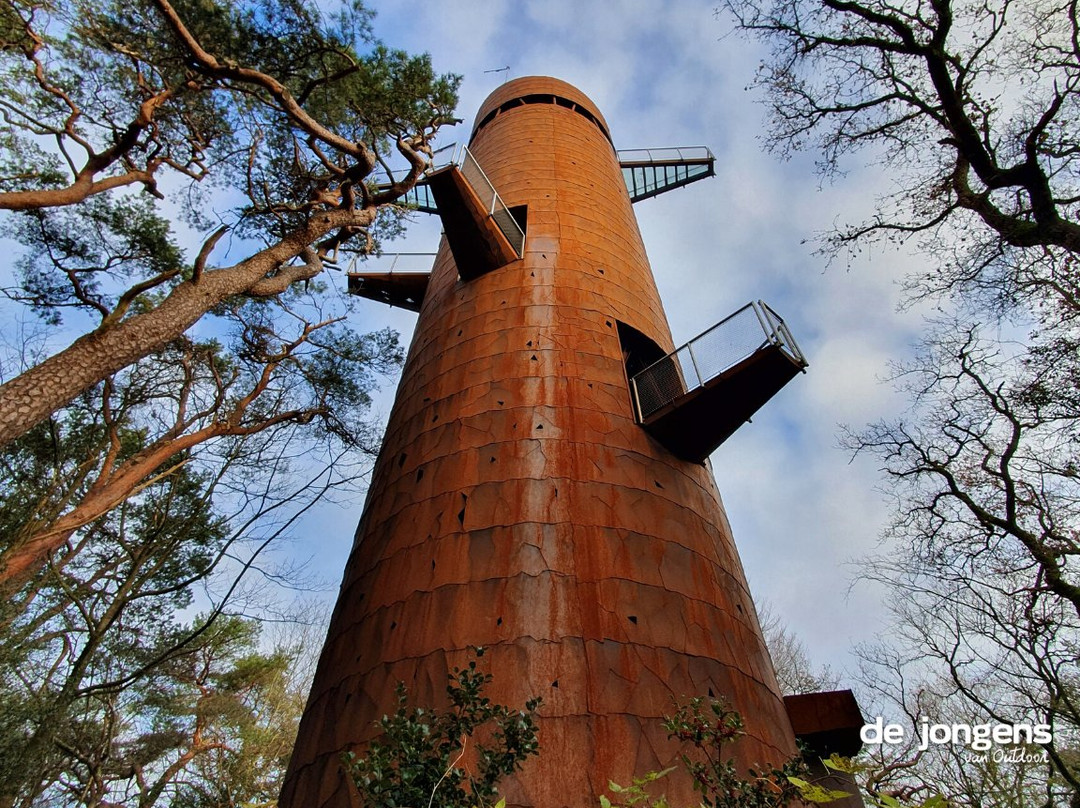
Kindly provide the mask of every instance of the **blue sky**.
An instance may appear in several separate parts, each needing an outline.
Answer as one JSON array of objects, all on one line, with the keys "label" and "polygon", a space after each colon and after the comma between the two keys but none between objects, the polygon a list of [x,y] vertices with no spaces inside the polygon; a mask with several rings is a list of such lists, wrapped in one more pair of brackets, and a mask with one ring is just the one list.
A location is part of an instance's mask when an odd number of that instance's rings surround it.
[{"label": "blue sky", "polygon": [[[712,456],[712,462],[756,601],[767,603],[808,646],[816,661],[853,669],[852,645],[873,640],[887,623],[882,591],[853,580],[857,570],[846,562],[875,550],[888,513],[875,463],[869,458],[852,459],[838,447],[838,425],[860,426],[898,413],[905,402],[884,382],[890,359],[903,359],[922,325],[918,312],[898,312],[899,280],[917,266],[918,256],[882,250],[828,267],[813,245],[814,236],[839,222],[863,219],[876,197],[889,191],[889,180],[873,167],[873,154],[863,154],[839,183],[822,185],[814,172],[814,154],[798,155],[786,162],[763,151],[760,138],[766,112],[755,93],[747,90],[761,55],[756,46],[733,37],[708,3],[652,0],[612,3],[560,0],[520,2],[450,0],[436,4],[376,3],[375,33],[391,46],[432,53],[436,69],[463,74],[459,115],[467,121],[440,141],[465,140],[478,104],[508,76],[553,75],[577,86],[598,103],[619,149],[707,144],[717,156],[717,177],[636,205],[639,222],[677,344],[691,338],[751,299],[763,298],[785,318],[810,362],[809,373],[796,379]],[[361,508],[357,505],[324,512],[317,560],[322,573],[336,582]],[[416,316],[362,301],[355,316],[361,326],[394,325],[408,340]],[[438,222],[428,219],[388,250],[435,251]],[[392,392],[388,389],[378,405],[387,413]]]}]

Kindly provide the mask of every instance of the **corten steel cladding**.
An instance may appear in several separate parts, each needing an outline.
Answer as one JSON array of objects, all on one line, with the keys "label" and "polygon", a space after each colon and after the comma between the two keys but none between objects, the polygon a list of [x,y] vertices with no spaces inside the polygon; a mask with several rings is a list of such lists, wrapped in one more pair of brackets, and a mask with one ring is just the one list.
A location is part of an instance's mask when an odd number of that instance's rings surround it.
[{"label": "corten steel cladding", "polygon": [[[525,78],[505,84],[488,98],[478,115],[471,150],[508,206],[527,205],[527,235],[524,258],[464,282],[444,239],[437,257],[280,802],[291,807],[351,804],[339,756],[374,734],[373,722],[395,707],[395,683],[405,681],[414,704],[443,705],[448,670],[467,663],[473,645],[487,649],[480,666],[493,673],[492,701],[517,707],[541,695],[540,751],[503,790],[509,804],[547,808],[595,806],[606,785],[671,763],[677,750],[661,725],[674,696],[722,695],[744,716],[747,733],[735,749],[740,764],[779,763],[797,751],[719,496],[707,468],[676,459],[635,424],[618,330],[620,320],[671,351],[671,338],[614,150],[599,112],[581,92],[553,78]],[[689,780],[673,774],[665,788],[674,805],[693,801]]]}]

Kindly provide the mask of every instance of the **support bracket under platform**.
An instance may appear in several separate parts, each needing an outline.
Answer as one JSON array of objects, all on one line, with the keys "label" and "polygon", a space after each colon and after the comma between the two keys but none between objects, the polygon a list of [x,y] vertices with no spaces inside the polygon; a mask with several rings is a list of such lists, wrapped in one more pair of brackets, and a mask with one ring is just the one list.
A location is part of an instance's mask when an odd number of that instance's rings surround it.
[{"label": "support bracket under platform", "polygon": [[425,296],[430,278],[430,272],[425,271],[415,272],[349,272],[348,277],[348,293],[418,313]]}]

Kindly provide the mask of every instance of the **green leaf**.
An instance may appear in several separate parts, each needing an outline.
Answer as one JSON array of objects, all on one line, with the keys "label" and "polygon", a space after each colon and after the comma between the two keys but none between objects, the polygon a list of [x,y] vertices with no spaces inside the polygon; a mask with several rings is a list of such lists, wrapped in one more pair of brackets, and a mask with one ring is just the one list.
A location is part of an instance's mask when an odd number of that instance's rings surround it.
[{"label": "green leaf", "polygon": [[795,776],[788,776],[787,780],[799,790],[800,797],[804,800],[815,803],[828,803],[851,796],[849,792],[827,789]]},{"label": "green leaf", "polygon": [[845,758],[835,753],[828,758],[820,760],[828,769],[844,773],[854,773],[858,767],[849,758]]}]

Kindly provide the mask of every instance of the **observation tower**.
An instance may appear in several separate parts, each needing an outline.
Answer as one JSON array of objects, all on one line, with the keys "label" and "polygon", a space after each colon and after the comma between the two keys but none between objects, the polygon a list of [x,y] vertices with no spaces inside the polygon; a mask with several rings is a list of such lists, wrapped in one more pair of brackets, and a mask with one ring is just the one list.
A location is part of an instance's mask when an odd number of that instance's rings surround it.
[{"label": "observation tower", "polygon": [[[609,783],[670,765],[679,750],[661,726],[674,697],[723,696],[744,718],[747,733],[732,749],[741,765],[778,764],[796,754],[795,735],[764,644],[736,548],[706,457],[806,364],[782,320],[764,304],[751,303],[691,343],[675,350],[631,204],[713,174],[713,156],[706,148],[617,152],[601,113],[581,91],[555,78],[531,77],[505,83],[484,102],[461,158],[430,173],[410,201],[442,218],[445,233],[430,273],[361,273],[349,278],[352,292],[420,313],[279,805],[285,808],[342,808],[356,804],[339,758],[375,734],[377,719],[395,708],[395,685],[404,682],[415,705],[441,706],[449,670],[467,664],[476,645],[487,649],[479,664],[494,675],[489,698],[515,708],[540,695],[540,753],[503,787],[509,806],[593,808]],[[673,804],[696,804],[689,779],[673,774],[664,786]]]}]

